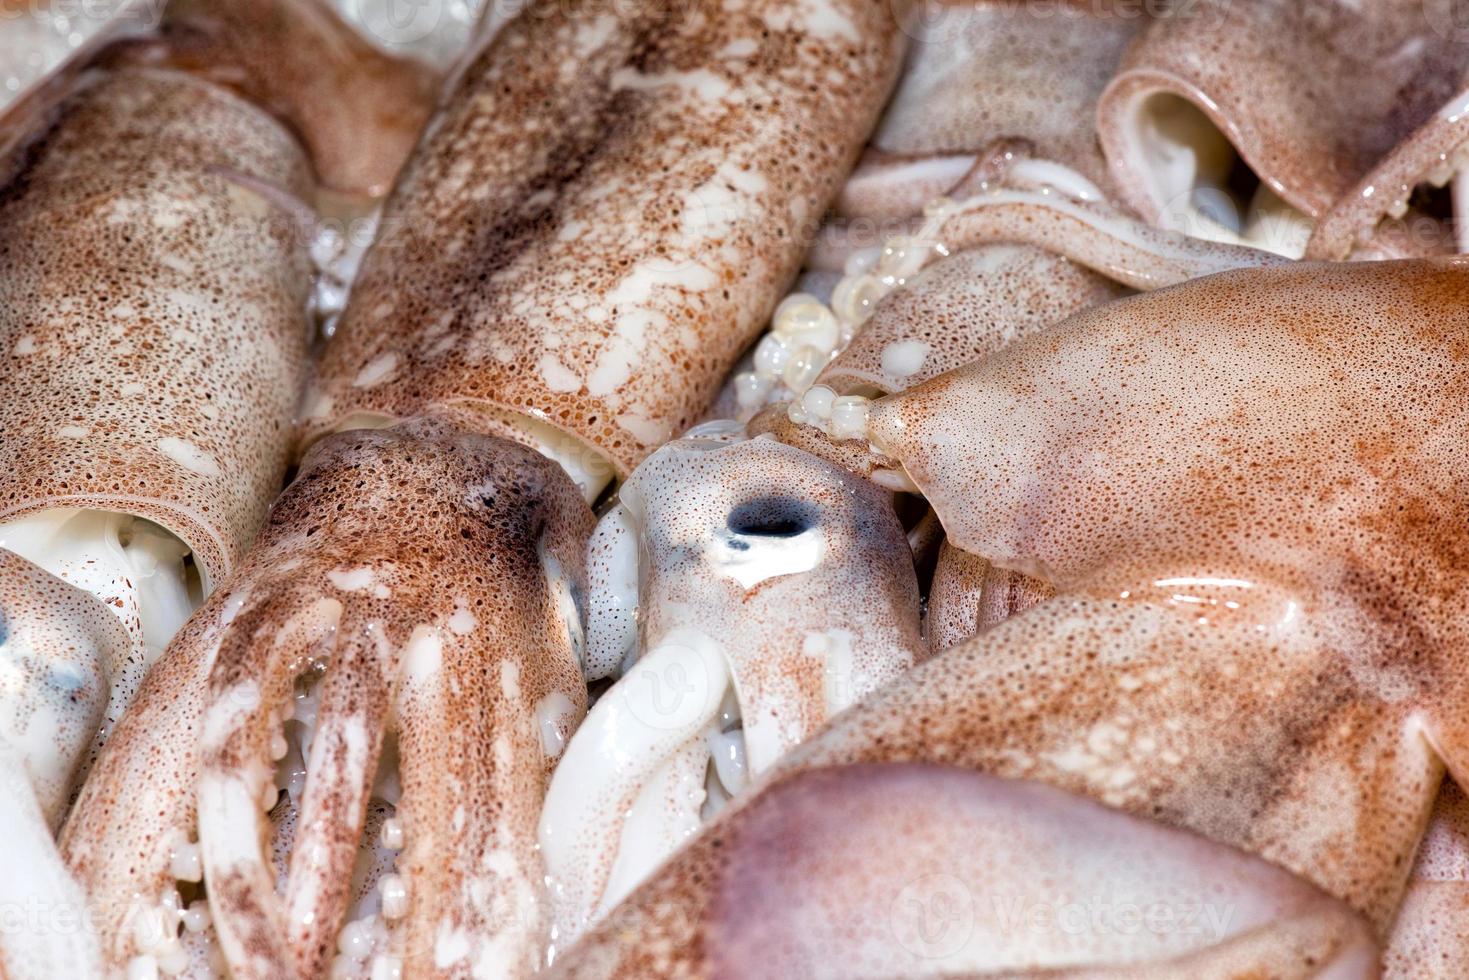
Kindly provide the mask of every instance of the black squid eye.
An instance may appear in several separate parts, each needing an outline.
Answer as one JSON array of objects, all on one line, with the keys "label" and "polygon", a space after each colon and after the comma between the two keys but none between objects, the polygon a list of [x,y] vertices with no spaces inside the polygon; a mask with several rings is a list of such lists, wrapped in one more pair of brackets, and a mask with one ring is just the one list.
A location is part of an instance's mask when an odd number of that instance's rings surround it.
[{"label": "black squid eye", "polygon": [[790,498],[773,496],[753,499],[737,506],[730,512],[726,524],[732,533],[746,537],[788,538],[796,536],[814,527],[819,522],[816,507],[807,501]]}]

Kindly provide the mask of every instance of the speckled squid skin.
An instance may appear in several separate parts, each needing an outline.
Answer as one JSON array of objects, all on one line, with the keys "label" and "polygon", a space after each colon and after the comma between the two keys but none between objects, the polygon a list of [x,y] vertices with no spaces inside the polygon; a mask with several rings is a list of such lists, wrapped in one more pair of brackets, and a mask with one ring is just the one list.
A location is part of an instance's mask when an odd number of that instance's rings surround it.
[{"label": "speckled squid skin", "polygon": [[308,148],[318,179],[334,190],[378,196],[386,193],[434,106],[439,77],[435,70],[414,60],[390,55],[372,45],[322,0],[169,0],[155,35],[127,52],[127,59],[179,67],[237,93],[283,120]]},{"label": "speckled squid skin", "polygon": [[901,47],[891,5],[877,0],[820,0],[794,5],[774,0],[676,4],[533,3],[470,63],[397,184],[333,345],[325,357],[304,427],[310,438],[358,412],[404,418],[436,403],[469,402],[496,412],[528,415],[574,436],[624,476],[652,449],[695,420],[798,269],[810,232],[854,160],[896,73]]},{"label": "speckled squid skin", "polygon": [[[1469,770],[1464,687],[1465,557],[1463,449],[1469,430],[1469,263],[1445,260],[1285,267],[1234,271],[1095,308],[973,365],[872,404],[867,436],[926,493],[954,544],[1008,567],[1046,573],[1060,594],[924,663],[846,712],[778,763],[761,790],[734,807],[560,964],[566,976],[738,976],[717,966],[721,944],[779,952],[795,902],[783,902],[741,936],[745,893],[718,905],[741,860],[774,875],[765,848],[740,835],[786,786],[856,766],[944,764],[999,778],[983,796],[1002,799],[1017,786],[1040,782],[1141,822],[1119,865],[1152,852],[1144,828],[1184,829],[1297,876],[1265,883],[1258,895],[1280,901],[1307,883],[1360,914],[1379,941],[1387,938],[1445,771],[1460,782]],[[1254,949],[1232,942],[1153,967],[1151,976],[1293,975],[1372,976],[1376,968],[1365,929],[1333,901],[1258,935]],[[858,858],[817,866],[827,875],[854,864],[888,886],[872,893],[867,915],[881,914],[918,882],[872,846]],[[1017,821],[1001,853],[1026,855],[1025,881],[1045,883],[1046,847],[1017,847],[1031,821]],[[951,874],[968,847],[941,850]]]},{"label": "speckled squid skin", "polygon": [[[1124,814],[1037,783],[1000,779],[955,767],[926,764],[861,764],[811,768],[777,777],[723,815],[551,969],[555,980],[615,978],[905,977],[1042,977],[1075,980],[1195,980],[1265,976],[1285,978],[1374,976],[1371,931],[1348,908],[1274,866],[1203,838]],[[1116,909],[1167,910],[1169,927],[1128,927]]]},{"label": "speckled squid skin", "polygon": [[[0,548],[0,784],[6,799],[0,823],[6,846],[0,849],[0,901],[9,906],[65,910],[80,924],[87,897],[58,855],[53,837],[107,711],[110,689],[134,648],[127,631],[111,610],[86,591],[5,550]],[[13,920],[0,947],[0,977],[96,976],[101,967],[96,943],[86,934],[57,930],[56,919],[28,917]]]},{"label": "speckled squid skin", "polygon": [[[736,702],[742,747],[741,776],[759,774],[844,708],[898,677],[928,653],[920,634],[918,586],[911,554],[890,493],[807,453],[768,437],[724,443],[690,436],[659,448],[620,490],[621,505],[631,513],[639,552],[637,600],[638,660],[602,698],[570,745],[548,792],[541,845],[556,891],[560,949],[698,827],[710,750],[708,728],[720,732],[722,702]],[[666,775],[682,766],[685,753],[694,756],[693,788]],[[654,809],[677,829],[665,833],[640,814]]]},{"label": "speckled squid skin", "polygon": [[964,551],[944,542],[940,547],[928,596],[925,630],[930,652],[936,654],[1053,596],[1055,590],[1044,581],[1015,571],[997,568],[978,555]]},{"label": "speckled squid skin", "polygon": [[946,653],[846,714],[804,763],[935,758],[1002,775],[1038,779],[1239,847],[1296,872],[1366,914],[1381,931],[1390,922],[1445,765],[1461,780],[1469,770],[1463,704],[1463,447],[1469,420],[1461,394],[1469,379],[1469,267],[1458,260],[1294,265],[1228,273],[1096,308],[968,367],[872,404],[867,436],[900,465],[937,510],[953,545],[1053,582],[1060,595]]},{"label": "speckled squid skin", "polygon": [[[1095,135],[1096,103],[1132,38],[1150,22],[1147,5],[1060,1],[1041,8],[1014,0],[948,0],[922,7],[910,31],[914,39],[893,96],[871,138],[861,165],[845,185],[837,206],[840,218],[888,221],[916,216],[930,199],[950,192],[987,154],[1005,147],[1065,164],[1106,190],[1111,179]],[[848,234],[862,234],[862,224],[848,226]]]},{"label": "speckled squid skin", "polygon": [[1135,100],[1156,92],[1169,92],[1193,102],[1218,127],[1257,175],[1291,205],[1315,219],[1380,159],[1438,109],[1457,88],[1466,58],[1446,6],[1407,0],[1233,3],[1229,0],[1202,0],[1182,6],[1180,15],[1159,17],[1131,48],[1099,104],[1098,131],[1122,200],[1150,221],[1172,202],[1154,199],[1140,174],[1136,152],[1122,124]]},{"label": "speckled squid skin", "polygon": [[[435,418],[328,436],[313,447],[240,571],[202,607],[164,656],[102,755],[65,830],[63,852],[101,906],[120,910],[173,886],[168,857],[171,838],[199,836],[216,936],[235,976],[317,976],[329,966],[348,901],[349,875],[384,733],[397,734],[402,787],[398,813],[407,841],[396,868],[408,883],[410,910],[394,927],[391,950],[411,975],[466,975],[484,955],[526,973],[546,938],[535,830],[545,783],[559,748],[585,710],[578,625],[566,610],[585,590],[583,549],[594,519],[559,467],[515,443],[466,433],[450,420]],[[271,746],[296,677],[321,672],[319,718],[284,896],[275,893],[275,872],[260,843],[265,821],[258,800],[272,778]],[[131,956],[131,937],[114,924],[106,950],[114,964]],[[208,809],[235,788],[249,793],[243,809]],[[544,743],[542,703],[551,698],[557,739]],[[118,815],[147,812],[163,819],[120,820]]]},{"label": "speckled squid skin", "polygon": [[304,372],[310,263],[294,212],[281,201],[311,194],[310,167],[293,137],[260,109],[182,72],[147,68],[82,71],[40,130],[10,149],[3,162],[4,188],[0,195],[0,347],[8,366],[0,383],[0,520],[62,505],[137,513],[173,531],[190,546],[209,581],[225,577],[262,521],[290,454],[290,424]]},{"label": "speckled squid skin", "polygon": [[1070,260],[1035,247],[1000,244],[967,249],[933,263],[879,303],[849,344],[816,379],[840,394],[899,391],[991,354],[1027,334],[1055,325],[1077,311],[1118,297],[1127,292],[1122,286]]},{"label": "speckled squid skin", "polygon": [[0,721],[0,751],[36,752],[38,757],[26,761],[39,807],[53,827],[59,823],[72,788],[72,780],[104,717],[112,675],[122,670],[133,645],[120,620],[87,592],[0,548],[0,658],[6,678],[0,697],[5,716]]},{"label": "speckled squid skin", "polygon": [[1469,800],[1451,779],[1446,779],[1439,793],[1427,832],[1417,854],[1401,908],[1400,906],[1384,955],[1384,977],[1388,980],[1449,980],[1460,973],[1469,954]]}]

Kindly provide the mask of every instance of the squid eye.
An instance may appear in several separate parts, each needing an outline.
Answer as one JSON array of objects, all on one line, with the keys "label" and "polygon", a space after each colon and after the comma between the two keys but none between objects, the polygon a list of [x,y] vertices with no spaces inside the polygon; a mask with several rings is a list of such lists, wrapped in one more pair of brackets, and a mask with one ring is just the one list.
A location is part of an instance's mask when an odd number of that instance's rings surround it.
[{"label": "squid eye", "polygon": [[727,520],[728,529],[734,534],[746,537],[788,538],[800,535],[818,524],[818,515],[815,508],[808,502],[791,498],[767,497],[748,501],[737,506],[730,513]]}]

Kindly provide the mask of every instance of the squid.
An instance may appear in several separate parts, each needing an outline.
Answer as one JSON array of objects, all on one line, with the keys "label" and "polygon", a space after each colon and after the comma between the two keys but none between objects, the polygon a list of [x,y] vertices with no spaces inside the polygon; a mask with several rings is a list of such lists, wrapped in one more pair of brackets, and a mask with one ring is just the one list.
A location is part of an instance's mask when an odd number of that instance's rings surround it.
[{"label": "squid", "polygon": [[[1401,0],[1329,0],[1300,4],[1200,0],[1157,18],[1130,48],[1099,102],[1097,130],[1122,202],[1153,224],[1220,241],[1246,243],[1295,257],[1339,258],[1359,244],[1353,240],[1359,231],[1372,240],[1367,251],[1399,256],[1454,251],[1452,237],[1438,221],[1454,211],[1440,191],[1460,170],[1456,144],[1439,147],[1448,153],[1411,173],[1378,173],[1397,180],[1372,183],[1367,176],[1415,132],[1441,114],[1463,114],[1450,103],[1469,64],[1448,4]],[[1388,213],[1409,223],[1392,235],[1371,219]],[[1422,218],[1431,226],[1427,234],[1417,228]]]},{"label": "squid", "polygon": [[620,488],[620,503],[602,519],[594,545],[588,667],[594,678],[631,659],[618,682],[602,695],[572,740],[550,784],[540,828],[540,843],[557,908],[556,948],[561,951],[701,826],[701,811],[710,813],[833,716],[923,659],[917,582],[906,536],[887,492],[801,450],[766,437],[747,440],[728,424],[701,428],[653,453]]},{"label": "squid", "polygon": [[535,444],[564,464],[592,500],[613,477],[624,478],[651,450],[694,423],[799,268],[808,234],[855,159],[896,74],[902,46],[887,5],[873,0],[832,0],[796,5],[764,0],[732,10],[705,1],[677,7],[634,2],[616,9],[580,0],[569,4],[538,3],[500,28],[459,73],[456,93],[432,124],[386,207],[378,240],[363,261],[348,311],[328,348],[306,407],[305,435],[410,416],[436,404],[472,406],[486,429]]},{"label": "squid", "polygon": [[[983,245],[938,258],[876,304],[849,344],[822,369],[812,389],[812,410],[838,413],[856,397],[898,392],[969,362],[995,353],[1014,341],[1063,321],[1069,314],[1126,295],[1127,288],[1059,255],[1031,246]],[[939,549],[927,605],[925,632],[935,653],[1048,595],[1050,587],[1036,579],[990,566],[984,560],[943,543]],[[789,318],[792,310],[817,310],[815,297],[786,300],[776,318]],[[756,419],[753,425],[766,431],[770,420]]]},{"label": "squid", "polygon": [[[9,939],[0,950],[0,971],[9,977],[99,976],[102,965],[90,943],[78,943],[70,933],[82,927],[87,897],[57,859],[52,836],[69,802],[74,780],[104,720],[114,677],[126,668],[133,644],[120,619],[90,592],[50,574],[10,552],[0,548],[0,773],[7,798],[0,819],[5,836],[6,872],[0,880],[0,899],[8,908],[50,920],[23,922],[28,934],[24,943]],[[12,922],[7,935],[18,932]]]},{"label": "squid", "polygon": [[[284,975],[469,974],[486,969],[528,974],[540,954],[541,886],[534,831],[545,779],[586,704],[580,661],[585,541],[594,519],[569,479],[553,462],[516,444],[466,431],[453,417],[428,417],[381,429],[329,435],[312,447],[241,570],[203,606],[156,668],[87,782],[63,837],[63,850],[99,907],[112,913],[102,952],[116,967],[197,975],[211,965],[238,977]],[[370,816],[376,839],[359,841]],[[116,822],[132,812],[159,817]]]},{"label": "squid", "polygon": [[[1277,263],[1273,254],[1232,246],[1220,248],[1173,233],[1158,234],[1106,205],[1080,175],[1052,163],[1031,186],[980,186],[968,199],[932,201],[919,233],[893,237],[870,269],[857,264],[837,282],[827,302],[808,292],[794,292],[777,307],[771,330],[755,347],[750,370],[734,377],[736,409],[756,432],[776,432],[799,441],[791,426],[812,418],[847,439],[868,396],[904,390],[1063,321],[1068,315],[1129,293],[1129,286],[1145,290],[1222,268]],[[939,650],[1051,593],[1049,585],[1033,577],[990,567],[982,559],[943,545],[939,550],[927,626],[932,649]],[[756,414],[760,406],[790,392],[803,396],[793,405]],[[891,489],[911,489],[900,480]],[[1009,238],[1029,244],[1003,244]]]},{"label": "squid", "polygon": [[1462,503],[1456,466],[1466,420],[1458,400],[1469,266],[1461,259],[1241,269],[1097,307],[974,364],[864,406],[862,432],[874,472],[895,472],[929,499],[954,547],[1053,584],[1058,595],[942,654],[834,720],[819,750],[796,749],[790,766],[933,761],[1047,784],[1256,855],[1312,883],[1369,920],[1379,942],[1387,937],[1445,770],[1460,785],[1466,775],[1459,648]]},{"label": "squid", "polygon": [[557,963],[548,975],[556,980],[659,977],[1050,977],[1147,980],[1265,977],[1371,977],[1375,954],[1370,927],[1344,904],[1266,861],[1201,836],[1125,813],[1041,783],[1002,778],[949,764],[897,762],[810,765],[770,778],[744,802],[736,803]]},{"label": "squid", "polygon": [[[14,133],[5,161],[8,192],[0,209],[13,236],[0,251],[0,284],[5,304],[0,340],[13,366],[4,379],[0,545],[71,581],[97,586],[130,625],[149,658],[157,655],[205,592],[228,575],[262,521],[290,460],[292,419],[304,377],[312,267],[306,241],[318,170],[330,173],[341,189],[366,190],[360,174],[385,166],[400,135],[364,118],[357,138],[309,125],[324,111],[325,97],[314,91],[301,98],[302,112],[285,113],[291,76],[275,74],[268,86],[251,86],[250,42],[264,38],[281,43],[284,67],[299,66],[301,45],[321,45],[335,53],[345,27],[311,4],[171,4],[156,32],[113,39],[15,108],[4,125],[38,124]],[[381,55],[365,73],[383,86],[398,87]],[[316,133],[311,156],[283,123]]]},{"label": "squid", "polygon": [[[501,26],[490,22],[398,179],[306,399],[300,441],[314,447],[251,554],[169,648],[88,779],[62,837],[63,855],[107,914],[100,928],[107,963],[178,974],[227,967],[234,976],[409,973],[413,975],[530,974],[550,940],[535,829],[548,768],[586,709],[579,655],[589,503],[697,408],[800,265],[799,220],[822,211],[880,106],[900,57],[882,4],[851,1],[795,9],[773,2],[741,10],[541,3]],[[445,747],[442,714],[463,710],[467,742]],[[117,830],[117,813],[162,813],[164,819]],[[778,249],[756,251],[774,223],[789,230]],[[475,531],[500,506],[508,524]],[[375,458],[376,484],[356,458]],[[538,123],[558,131],[527,139]]]},{"label": "squid", "polygon": [[[832,385],[817,383],[828,370],[839,385],[877,388],[910,383],[940,363],[961,363],[1110,295],[1120,287],[1147,291],[1227,269],[1283,264],[1288,259],[1250,246],[1213,242],[1144,224],[1109,203],[1094,185],[1064,165],[1048,162],[1042,167],[1020,165],[981,174],[980,179],[928,204],[917,230],[890,238],[878,254],[860,257],[832,287],[828,302],[801,290],[787,296],[776,309],[768,331],[754,347],[749,368],[731,380],[740,417],[747,419],[783,398],[800,397],[791,410],[796,423],[808,416],[849,416]],[[991,290],[1029,299],[1029,310],[1005,303],[997,320],[981,315],[973,303]],[[946,331],[928,321],[929,296],[941,291],[961,316],[950,315]],[[841,367],[832,366],[886,301],[890,307],[874,336],[863,341]]]},{"label": "squid", "polygon": [[[247,71],[226,46],[210,53],[210,73],[195,72],[191,63],[224,30],[233,46],[307,38],[333,51],[338,21],[314,19],[310,3],[263,11],[261,4],[232,4],[220,25],[204,3],[170,5],[156,29],[141,31],[126,18],[103,30],[77,59],[12,105],[0,125],[0,215],[9,233],[0,250],[0,345],[10,365],[0,385],[0,550],[8,582],[28,582],[36,597],[26,616],[57,615],[56,632],[84,618],[70,606],[85,596],[128,637],[122,652],[95,632],[78,633],[73,668],[77,716],[61,718],[34,706],[53,698],[57,674],[36,665],[51,654],[19,652],[6,680],[25,729],[4,733],[6,751],[24,758],[50,737],[67,746],[23,770],[3,816],[37,846],[6,851],[5,878],[16,881],[43,864],[49,881],[68,878],[50,838],[83,774],[169,640],[212,588],[229,577],[260,525],[290,461],[293,417],[304,381],[313,275],[308,240],[317,164],[279,115],[248,98]],[[54,976],[56,935],[42,922],[6,932],[0,959],[11,977]],[[100,962],[92,931],[78,927],[68,937],[74,964]],[[73,751],[81,717],[93,722],[82,751]],[[38,650],[49,649],[41,624],[26,628]],[[335,142],[334,159],[351,160],[346,137]],[[384,140],[367,150],[382,167]],[[282,107],[289,79],[274,81]],[[362,142],[376,131],[363,117]]]},{"label": "squid", "polygon": [[[749,420],[752,433],[774,433],[798,446],[809,442],[808,419],[844,440],[857,434],[869,396],[898,392],[977,359],[993,355],[1020,338],[1045,330],[1073,313],[1127,294],[1131,288],[1147,290],[1229,267],[1279,264],[1273,254],[1234,246],[1220,248],[1174,233],[1156,233],[1106,204],[1078,173],[1053,164],[1017,183],[1014,172],[960,200],[931,201],[919,233],[891,238],[871,268],[857,263],[835,285],[826,303],[810,293],[795,292],[778,306],[770,332],[756,345],[751,371],[736,376],[734,383],[740,414],[747,416],[782,393],[800,393],[799,402],[757,413]],[[1031,575],[993,567],[982,558],[944,543],[938,548],[925,625],[931,650],[938,651],[1052,594],[1051,585]],[[874,476],[896,491],[914,489],[897,471],[883,470]],[[872,477],[871,459],[859,446],[844,462]]]},{"label": "squid", "polygon": [[[209,588],[227,576],[261,522],[287,464],[287,437],[304,372],[310,268],[293,213],[281,203],[309,192],[309,165],[289,133],[254,106],[183,73],[148,66],[121,65],[83,75],[46,111],[49,123],[6,153],[7,186],[0,212],[8,234],[0,248],[0,342],[9,366],[0,384],[0,545],[9,577],[35,578],[13,567],[22,560],[55,584],[34,586],[38,597],[63,588],[81,590],[131,638],[124,656],[88,673],[87,696],[102,698],[103,712],[82,751],[54,759],[65,790],[131,700],[147,668]],[[59,811],[40,821],[34,803],[18,789],[4,803],[7,825],[24,824],[35,849],[5,848],[5,878],[49,860],[52,880],[66,877],[48,837]],[[56,941],[43,926],[7,933],[3,943],[4,969],[13,976],[51,976],[35,949]],[[14,675],[12,683],[37,689],[19,698],[47,697],[48,673]]]},{"label": "squid", "polygon": [[1040,10],[1003,0],[969,0],[965,2],[917,7],[904,30],[914,38],[898,84],[858,166],[843,187],[830,223],[810,260],[816,267],[841,270],[843,258],[881,246],[890,235],[907,231],[929,201],[947,195],[997,162],[1026,158],[1063,164],[1111,198],[1110,173],[1094,137],[1097,101],[1133,37],[1150,20],[1144,5],[1057,3]]}]

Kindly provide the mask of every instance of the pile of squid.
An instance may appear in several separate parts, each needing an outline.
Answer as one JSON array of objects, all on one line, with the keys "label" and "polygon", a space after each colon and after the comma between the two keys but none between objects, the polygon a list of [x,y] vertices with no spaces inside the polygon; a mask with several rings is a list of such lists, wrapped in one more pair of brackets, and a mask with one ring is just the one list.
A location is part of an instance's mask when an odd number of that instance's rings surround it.
[{"label": "pile of squid", "polygon": [[447,0],[401,15],[371,0],[156,0],[64,11],[41,2],[0,25],[0,776],[0,978],[923,978],[1454,978],[1469,975],[1469,315],[1469,39],[1446,0],[680,0]]}]

